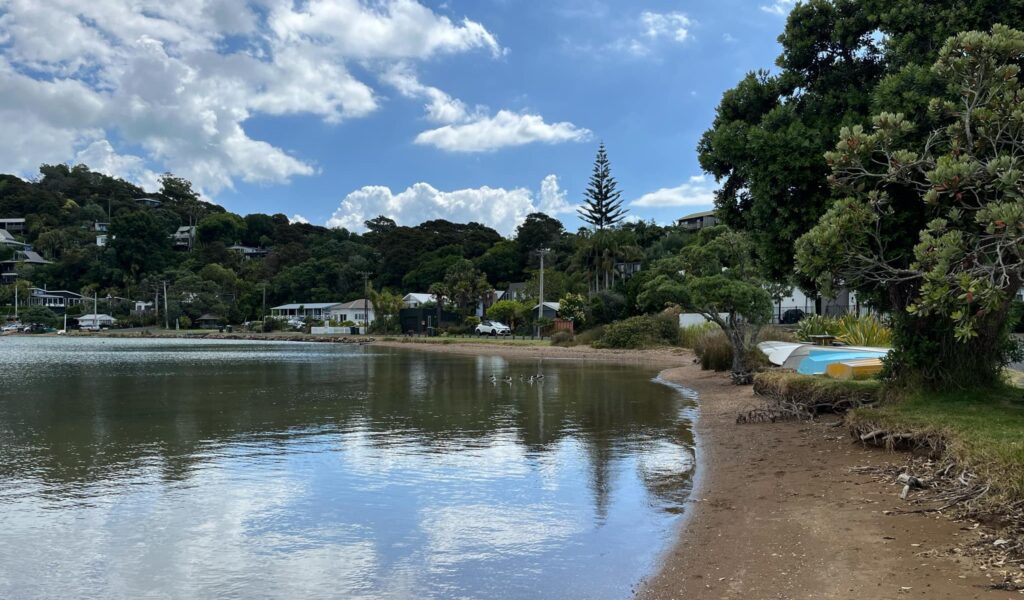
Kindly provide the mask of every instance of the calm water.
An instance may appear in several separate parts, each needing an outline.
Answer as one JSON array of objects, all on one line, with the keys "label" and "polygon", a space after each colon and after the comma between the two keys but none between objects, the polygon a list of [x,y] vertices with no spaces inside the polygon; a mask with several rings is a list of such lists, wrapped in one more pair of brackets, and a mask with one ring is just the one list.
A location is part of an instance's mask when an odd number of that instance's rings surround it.
[{"label": "calm water", "polygon": [[[409,351],[304,344],[0,337],[0,598],[627,598],[669,542],[690,486],[693,458],[690,422],[694,405],[681,390],[652,381],[656,372],[605,364],[452,356]],[[519,383],[519,374],[545,373],[543,384]],[[491,373],[516,379],[512,385],[490,383]]]}]

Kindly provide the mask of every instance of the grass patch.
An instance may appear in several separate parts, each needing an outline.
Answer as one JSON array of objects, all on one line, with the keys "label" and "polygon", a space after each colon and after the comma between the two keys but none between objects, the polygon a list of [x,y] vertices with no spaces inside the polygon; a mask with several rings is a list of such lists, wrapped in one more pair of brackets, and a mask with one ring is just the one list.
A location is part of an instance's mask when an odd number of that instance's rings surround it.
[{"label": "grass patch", "polygon": [[794,372],[774,370],[757,374],[754,379],[753,392],[766,400],[765,406],[751,411],[739,419],[743,422],[756,421],[772,421],[789,418],[812,418],[821,414],[842,413],[854,408],[878,403],[884,396],[883,384],[879,380],[841,381],[819,376],[802,375]]},{"label": "grass patch", "polygon": [[998,491],[1013,499],[1024,499],[1024,397],[1020,389],[1006,386],[987,390],[962,390],[939,393],[933,392],[914,392],[905,394],[901,399],[889,401],[879,406],[854,410],[848,416],[848,421],[854,429],[865,430],[874,428],[887,430],[896,433],[909,433],[921,438],[937,437],[942,439],[945,454],[963,467],[990,481]]},{"label": "grass patch", "polygon": [[551,345],[549,339],[515,339],[496,337],[439,337],[403,337],[398,339],[399,343],[420,344],[449,345],[454,344],[468,344],[502,346],[547,346]]}]

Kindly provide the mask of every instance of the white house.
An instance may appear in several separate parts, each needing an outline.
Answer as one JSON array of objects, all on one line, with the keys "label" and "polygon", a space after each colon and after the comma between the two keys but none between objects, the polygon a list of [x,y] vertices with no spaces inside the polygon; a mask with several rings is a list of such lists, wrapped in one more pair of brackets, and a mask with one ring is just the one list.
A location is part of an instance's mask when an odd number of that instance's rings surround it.
[{"label": "white house", "polygon": [[366,326],[373,323],[375,319],[373,304],[369,300],[363,299],[359,299],[353,301],[335,305],[330,310],[329,318],[334,321],[344,322],[349,321],[353,322],[361,326]]},{"label": "white house", "polygon": [[292,303],[271,308],[271,317],[276,318],[291,318],[295,317],[306,318],[317,320],[324,320],[328,319],[333,308],[341,305],[341,303],[333,302],[329,303]]},{"label": "white house", "polygon": [[423,304],[432,303],[436,303],[436,298],[434,295],[426,293],[408,293],[403,298],[403,308],[420,308]]},{"label": "white house", "polygon": [[106,314],[86,314],[77,318],[80,329],[86,329],[97,330],[103,327],[109,327],[115,325],[117,320]]}]

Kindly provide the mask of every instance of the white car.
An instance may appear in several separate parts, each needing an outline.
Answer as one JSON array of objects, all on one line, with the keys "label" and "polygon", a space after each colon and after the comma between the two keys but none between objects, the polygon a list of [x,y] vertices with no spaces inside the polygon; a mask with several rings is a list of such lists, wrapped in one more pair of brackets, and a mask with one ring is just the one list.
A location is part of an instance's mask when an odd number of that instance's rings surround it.
[{"label": "white car", "polygon": [[506,325],[497,321],[489,321],[485,320],[475,327],[475,333],[480,336],[484,335],[497,336],[511,335],[511,329]]}]

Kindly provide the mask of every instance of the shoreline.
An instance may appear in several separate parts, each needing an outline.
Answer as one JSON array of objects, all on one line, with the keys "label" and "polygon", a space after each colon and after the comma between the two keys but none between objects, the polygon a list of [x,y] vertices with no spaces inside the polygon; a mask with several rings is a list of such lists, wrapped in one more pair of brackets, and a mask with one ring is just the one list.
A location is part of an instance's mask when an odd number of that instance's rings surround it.
[{"label": "shoreline", "polygon": [[955,551],[978,540],[977,532],[946,518],[897,513],[907,505],[898,498],[898,489],[866,475],[851,473],[850,468],[901,462],[906,456],[853,444],[845,429],[832,427],[833,421],[736,425],[736,415],[758,403],[749,386],[733,386],[725,375],[700,370],[689,351],[675,349],[632,351],[569,347],[385,342],[379,340],[372,345],[446,353],[609,361],[655,367],[664,382],[697,392],[697,416],[694,422],[696,470],[688,505],[650,574],[636,586],[636,597],[644,600],[714,598],[735,600],[782,599],[945,598],[959,600],[1007,597],[989,589],[992,579]]}]

